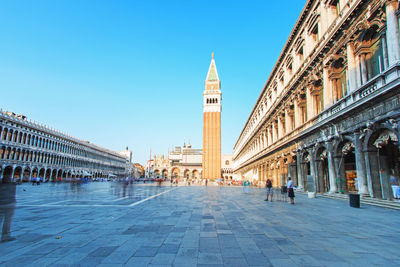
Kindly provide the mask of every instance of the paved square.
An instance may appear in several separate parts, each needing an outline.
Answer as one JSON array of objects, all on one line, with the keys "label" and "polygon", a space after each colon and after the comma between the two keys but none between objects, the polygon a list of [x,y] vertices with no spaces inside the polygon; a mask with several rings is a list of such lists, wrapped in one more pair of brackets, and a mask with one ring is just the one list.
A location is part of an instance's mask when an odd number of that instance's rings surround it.
[{"label": "paved square", "polygon": [[125,185],[101,182],[81,185],[61,184],[43,184],[39,186],[23,185],[17,187],[17,206],[12,224],[12,233],[17,240],[0,244],[0,266],[203,266],[400,266],[400,215],[399,211],[363,205],[361,209],[350,208],[345,201],[321,198],[309,199],[298,193],[295,206],[282,202],[264,202],[264,189],[254,189],[244,192],[241,187],[176,187],[148,185]]}]

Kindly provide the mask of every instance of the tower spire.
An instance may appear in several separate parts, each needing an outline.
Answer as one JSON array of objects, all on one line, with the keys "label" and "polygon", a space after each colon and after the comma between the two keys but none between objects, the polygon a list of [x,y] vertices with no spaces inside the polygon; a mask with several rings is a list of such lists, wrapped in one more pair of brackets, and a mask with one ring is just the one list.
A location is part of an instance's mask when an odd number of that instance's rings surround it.
[{"label": "tower spire", "polygon": [[212,57],[211,61],[207,75],[206,82],[219,82],[219,78],[215,62],[214,57],[214,52],[212,52]]}]

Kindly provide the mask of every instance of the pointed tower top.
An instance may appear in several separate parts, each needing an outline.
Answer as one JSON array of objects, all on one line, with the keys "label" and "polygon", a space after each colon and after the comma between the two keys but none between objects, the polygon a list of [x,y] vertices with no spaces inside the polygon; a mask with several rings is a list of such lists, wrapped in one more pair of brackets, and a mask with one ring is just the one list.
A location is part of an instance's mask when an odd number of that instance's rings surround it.
[{"label": "pointed tower top", "polygon": [[217,70],[214,58],[214,52],[212,52],[212,59],[210,64],[209,71],[208,70],[206,81],[219,81],[218,73]]}]

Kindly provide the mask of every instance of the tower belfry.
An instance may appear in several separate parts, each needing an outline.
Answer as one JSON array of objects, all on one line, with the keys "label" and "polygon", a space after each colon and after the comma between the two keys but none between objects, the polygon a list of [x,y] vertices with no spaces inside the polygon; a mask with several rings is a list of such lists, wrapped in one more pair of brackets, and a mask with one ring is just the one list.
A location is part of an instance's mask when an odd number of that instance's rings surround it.
[{"label": "tower belfry", "polygon": [[221,106],[222,94],[220,88],[221,84],[219,79],[214,57],[214,53],[212,53],[212,58],[205,82],[205,89],[203,93],[203,157],[202,161],[203,171],[203,178],[210,179],[217,179],[221,178]]}]

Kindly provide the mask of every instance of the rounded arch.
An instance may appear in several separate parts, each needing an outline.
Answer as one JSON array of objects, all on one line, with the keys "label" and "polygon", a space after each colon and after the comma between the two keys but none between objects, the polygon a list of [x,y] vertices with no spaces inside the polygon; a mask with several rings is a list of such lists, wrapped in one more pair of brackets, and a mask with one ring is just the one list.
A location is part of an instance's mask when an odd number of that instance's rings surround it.
[{"label": "rounded arch", "polygon": [[32,177],[34,178],[38,177],[38,175],[39,171],[37,167],[33,167],[32,172]]},{"label": "rounded arch", "polygon": [[397,196],[396,180],[399,181],[400,171],[400,159],[399,134],[394,130],[384,127],[377,127],[366,136],[364,145],[365,145],[366,164],[367,176],[371,178],[368,185],[371,196],[384,199],[391,199]]},{"label": "rounded arch", "polygon": [[45,177],[45,181],[50,181],[51,177],[52,170],[49,168],[46,170]]},{"label": "rounded arch", "polygon": [[7,183],[13,182],[12,181],[12,177],[14,169],[13,166],[8,165],[8,166],[5,167],[3,171],[3,178],[2,182]]},{"label": "rounded arch", "polygon": [[13,181],[19,182],[22,181],[22,175],[23,171],[21,170],[23,170],[21,166],[17,166],[14,170]]},{"label": "rounded arch", "polygon": [[186,178],[190,178],[190,170],[189,169],[185,169],[184,173],[184,177]]},{"label": "rounded arch", "polygon": [[30,179],[31,171],[30,167],[25,167],[23,172],[23,176],[22,181],[24,182],[28,182]]},{"label": "rounded arch", "polygon": [[196,169],[195,168],[192,172],[192,175],[194,179],[200,179],[200,172]]},{"label": "rounded arch", "polygon": [[38,177],[39,176],[40,178],[44,178],[45,173],[45,169],[43,168],[42,167],[39,171]]},{"label": "rounded arch", "polygon": [[178,167],[174,167],[171,171],[171,176],[174,178],[179,178],[181,172],[179,168]]},{"label": "rounded arch", "polygon": [[330,190],[330,185],[329,181],[330,181],[328,165],[328,151],[326,146],[322,144],[317,147],[316,148],[314,152],[315,164],[315,172],[317,189],[316,192],[323,193],[329,192]]},{"label": "rounded arch", "polygon": [[56,182],[57,178],[56,180],[57,176],[57,172],[58,170],[57,169],[53,169],[52,172],[51,176],[51,180],[52,182]]}]

